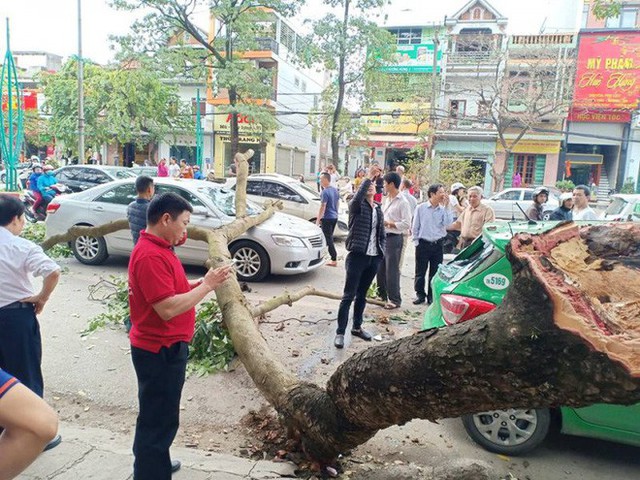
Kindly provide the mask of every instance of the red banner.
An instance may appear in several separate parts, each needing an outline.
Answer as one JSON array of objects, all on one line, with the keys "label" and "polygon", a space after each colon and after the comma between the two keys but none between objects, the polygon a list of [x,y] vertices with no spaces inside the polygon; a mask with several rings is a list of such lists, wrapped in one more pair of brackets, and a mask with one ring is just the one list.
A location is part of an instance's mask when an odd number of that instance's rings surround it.
[{"label": "red banner", "polygon": [[26,110],[37,110],[38,107],[37,102],[37,90],[31,89],[23,89],[23,108]]},{"label": "red banner", "polygon": [[581,33],[578,54],[578,58],[573,105],[576,112],[587,110],[591,114],[608,112],[597,112],[601,110],[610,111],[632,111],[637,108],[640,95],[640,32],[636,31],[632,32],[589,32]]},{"label": "red banner", "polygon": [[574,122],[605,123],[629,123],[631,120],[631,112],[627,111],[601,110],[595,110],[571,108],[568,116],[568,120]]}]

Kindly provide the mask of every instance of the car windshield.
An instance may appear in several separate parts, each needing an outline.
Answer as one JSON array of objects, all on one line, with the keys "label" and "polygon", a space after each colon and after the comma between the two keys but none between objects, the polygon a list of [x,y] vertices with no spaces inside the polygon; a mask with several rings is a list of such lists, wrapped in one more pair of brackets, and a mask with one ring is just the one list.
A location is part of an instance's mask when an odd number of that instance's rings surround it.
[{"label": "car windshield", "polygon": [[[227,216],[234,217],[236,213],[235,210],[235,192],[224,188],[199,187],[197,191],[209,198],[214,205]],[[257,215],[262,212],[262,208],[252,202],[247,201],[247,215],[252,216]]]},{"label": "car windshield", "polygon": [[302,189],[309,193],[310,194],[315,198],[320,199],[320,195],[318,194],[316,190],[313,189],[309,186],[308,185],[301,182],[298,182],[297,187]]},{"label": "car windshield", "polygon": [[130,169],[122,167],[123,168],[113,168],[108,170],[108,174],[109,173],[116,178],[119,179],[133,178],[137,177],[136,173]]},{"label": "car windshield", "polygon": [[605,216],[612,215],[617,215],[621,214],[624,210],[628,202],[623,199],[619,197],[614,197],[612,201],[607,208],[605,212]]}]

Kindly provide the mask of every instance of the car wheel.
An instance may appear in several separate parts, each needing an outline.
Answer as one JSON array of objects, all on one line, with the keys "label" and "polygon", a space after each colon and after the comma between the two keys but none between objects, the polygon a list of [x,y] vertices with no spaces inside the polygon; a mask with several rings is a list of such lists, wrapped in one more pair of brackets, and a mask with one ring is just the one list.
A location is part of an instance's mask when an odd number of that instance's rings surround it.
[{"label": "car wheel", "polygon": [[507,410],[496,410],[462,416],[462,422],[467,432],[473,440],[487,450],[495,453],[507,455],[519,455],[524,454],[536,448],[547,436],[550,426],[550,411],[546,409],[511,409]]},{"label": "car wheel", "polygon": [[104,263],[109,256],[105,240],[101,237],[80,236],[71,242],[71,248],[76,259],[80,262],[87,265],[100,265]]},{"label": "car wheel", "polygon": [[259,245],[251,241],[244,240],[234,243],[230,248],[231,257],[236,261],[235,268],[238,279],[242,281],[258,282],[263,280],[270,272],[270,261],[267,252]]}]

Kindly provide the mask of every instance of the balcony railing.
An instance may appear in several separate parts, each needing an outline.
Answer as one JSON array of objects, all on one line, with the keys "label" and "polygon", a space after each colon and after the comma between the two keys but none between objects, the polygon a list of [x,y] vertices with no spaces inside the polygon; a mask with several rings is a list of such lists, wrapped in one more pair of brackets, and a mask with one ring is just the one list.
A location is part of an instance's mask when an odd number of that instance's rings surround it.
[{"label": "balcony railing", "polygon": [[279,44],[275,39],[267,37],[259,37],[255,39],[257,44],[257,50],[262,51],[270,51],[276,54],[280,53],[279,52]]},{"label": "balcony railing", "polygon": [[477,51],[475,52],[451,52],[448,56],[448,64],[454,64],[473,65],[482,64],[493,64],[498,62],[499,58],[499,54],[494,51],[483,52]]},{"label": "balcony railing", "polygon": [[575,35],[571,34],[545,34],[543,35],[513,35],[510,40],[511,45],[523,45],[558,46],[575,45]]}]

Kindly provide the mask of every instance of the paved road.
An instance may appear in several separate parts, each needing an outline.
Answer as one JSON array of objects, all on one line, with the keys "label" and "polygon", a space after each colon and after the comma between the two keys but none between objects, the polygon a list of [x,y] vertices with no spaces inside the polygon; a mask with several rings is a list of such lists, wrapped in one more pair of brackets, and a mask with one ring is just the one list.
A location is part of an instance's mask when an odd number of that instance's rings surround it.
[{"label": "paved road", "polygon": [[[86,337],[80,335],[89,319],[103,308],[100,304],[87,298],[87,287],[103,277],[126,273],[126,259],[112,258],[102,267],[86,267],[71,259],[61,261],[67,271],[41,319],[44,342],[44,370],[48,396],[69,416],[64,420],[88,426],[98,425],[130,434],[136,409],[135,380],[128,353],[128,340],[120,329],[104,329]],[[416,420],[404,426],[389,428],[355,451],[353,455],[366,459],[368,454],[384,462],[412,462],[422,465],[444,465],[457,462],[462,458],[482,462],[489,467],[496,479],[512,474],[519,479],[541,480],[562,479],[598,480],[605,478],[628,480],[640,478],[640,449],[610,443],[564,436],[553,436],[540,448],[525,458],[507,458],[485,452],[469,440],[458,420],[446,420],[436,424]],[[320,298],[307,298],[292,307],[284,307],[269,317],[269,321],[284,321],[285,329],[279,332],[268,322],[261,327],[267,341],[278,351],[285,364],[303,378],[322,383],[340,362],[367,345],[358,341],[337,352],[332,345],[337,303]],[[258,409],[264,402],[241,367],[234,372],[188,379],[185,387],[183,425],[207,423],[214,429],[237,423],[249,409]],[[249,301],[254,302],[280,294],[284,289],[294,290],[310,284],[329,291],[340,292],[345,272],[339,268],[326,267],[304,276],[271,278],[265,283],[251,285],[252,291],[247,294]],[[406,323],[392,322],[389,326],[369,322],[366,326],[386,339],[411,333],[419,328],[422,308],[410,307],[413,257],[410,250],[403,267],[402,285],[409,319]],[[194,278],[202,274],[202,269],[189,268],[188,273]],[[101,422],[91,415],[94,409],[99,411]],[[367,311],[374,316],[380,313],[379,309],[371,308]],[[299,319],[313,319],[315,323],[300,323]],[[225,444],[216,437],[215,442]]]}]

